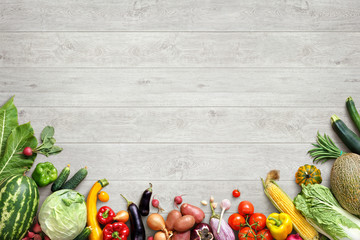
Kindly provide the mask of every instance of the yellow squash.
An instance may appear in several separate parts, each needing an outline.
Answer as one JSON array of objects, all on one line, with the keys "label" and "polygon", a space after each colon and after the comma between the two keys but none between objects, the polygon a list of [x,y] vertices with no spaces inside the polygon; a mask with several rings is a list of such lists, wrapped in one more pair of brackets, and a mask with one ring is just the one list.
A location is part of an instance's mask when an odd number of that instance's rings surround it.
[{"label": "yellow squash", "polygon": [[87,225],[91,227],[92,231],[89,237],[89,240],[103,240],[103,235],[102,230],[97,220],[97,205],[96,207],[97,200],[97,196],[100,190],[104,187],[109,184],[107,180],[105,179],[101,179],[96,182],[91,189],[88,194],[87,199]]}]

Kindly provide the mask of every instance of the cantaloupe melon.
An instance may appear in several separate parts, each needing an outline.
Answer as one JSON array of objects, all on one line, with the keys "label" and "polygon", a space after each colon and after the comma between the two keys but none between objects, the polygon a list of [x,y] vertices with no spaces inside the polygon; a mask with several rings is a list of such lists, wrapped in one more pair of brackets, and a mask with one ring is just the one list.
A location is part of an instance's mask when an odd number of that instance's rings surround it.
[{"label": "cantaloupe melon", "polygon": [[333,165],[331,172],[330,180],[331,190],[338,201],[343,208],[349,212],[355,215],[360,215],[360,155],[352,153],[347,153],[337,158],[337,159]]}]

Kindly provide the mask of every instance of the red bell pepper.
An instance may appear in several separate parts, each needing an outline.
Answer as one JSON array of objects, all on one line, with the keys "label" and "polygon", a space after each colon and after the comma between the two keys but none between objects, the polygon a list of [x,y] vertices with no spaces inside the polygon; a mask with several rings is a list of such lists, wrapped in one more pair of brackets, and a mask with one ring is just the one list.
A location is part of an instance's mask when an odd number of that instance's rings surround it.
[{"label": "red bell pepper", "polygon": [[128,237],[130,232],[129,229],[125,223],[121,222],[116,222],[112,224],[107,224],[103,230],[103,240],[127,240],[127,236]]},{"label": "red bell pepper", "polygon": [[116,215],[114,211],[109,207],[108,206],[104,206],[100,208],[97,215],[97,219],[100,224],[105,225],[113,222],[114,221],[113,219]]}]

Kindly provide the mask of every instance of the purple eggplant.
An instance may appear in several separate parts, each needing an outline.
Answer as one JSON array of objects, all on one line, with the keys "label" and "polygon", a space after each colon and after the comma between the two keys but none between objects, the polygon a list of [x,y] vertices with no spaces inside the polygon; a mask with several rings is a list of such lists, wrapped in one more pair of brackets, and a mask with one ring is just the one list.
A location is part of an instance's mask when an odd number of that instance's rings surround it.
[{"label": "purple eggplant", "polygon": [[210,204],[212,212],[212,216],[210,218],[210,225],[215,231],[213,232],[214,238],[214,239],[219,240],[235,240],[235,237],[234,232],[228,224],[224,219],[221,219],[221,224],[220,231],[218,234],[216,230],[217,229],[220,222],[220,216],[217,214],[216,214],[212,205],[213,204]]},{"label": "purple eggplant", "polygon": [[214,235],[213,235],[211,226],[205,223],[200,223],[195,226],[195,228],[191,231],[191,235],[190,240],[215,240]]}]

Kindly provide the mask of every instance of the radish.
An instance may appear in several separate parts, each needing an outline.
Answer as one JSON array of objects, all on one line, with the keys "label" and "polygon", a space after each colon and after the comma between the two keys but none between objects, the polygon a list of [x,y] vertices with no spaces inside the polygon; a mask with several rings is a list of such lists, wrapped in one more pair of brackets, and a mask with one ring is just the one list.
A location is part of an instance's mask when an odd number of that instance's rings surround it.
[{"label": "radish", "polygon": [[178,208],[179,208],[178,205],[182,204],[183,201],[182,196],[184,195],[179,195],[181,196],[176,196],[174,199],[174,205]]},{"label": "radish", "polygon": [[34,233],[41,233],[41,231],[42,231],[40,226],[38,222],[36,221],[32,229]]},{"label": "radish", "polygon": [[152,205],[153,207],[158,209],[158,212],[161,212],[165,210],[163,209],[159,206],[159,200],[154,197],[152,201]]},{"label": "radish", "polygon": [[44,240],[51,240],[49,237],[45,235],[44,238]]},{"label": "radish", "polygon": [[40,234],[35,234],[33,239],[36,240],[42,240],[42,238]]},{"label": "radish", "polygon": [[31,239],[34,238],[35,234],[36,233],[32,232],[29,231],[26,236]]},{"label": "radish", "polygon": [[25,147],[23,151],[23,154],[26,156],[32,156],[33,154],[33,150],[29,147]]}]

